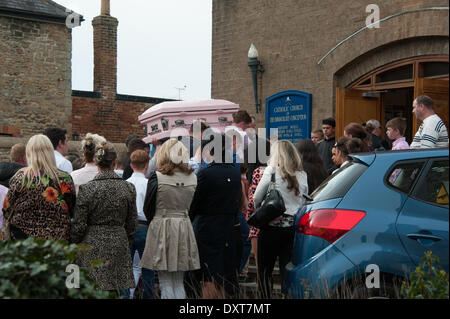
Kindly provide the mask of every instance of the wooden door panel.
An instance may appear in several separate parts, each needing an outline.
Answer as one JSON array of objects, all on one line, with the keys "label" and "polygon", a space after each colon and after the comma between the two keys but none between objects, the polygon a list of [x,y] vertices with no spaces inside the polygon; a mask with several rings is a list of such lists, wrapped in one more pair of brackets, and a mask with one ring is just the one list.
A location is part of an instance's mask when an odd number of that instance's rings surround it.
[{"label": "wooden door panel", "polygon": [[[435,79],[417,78],[415,82],[414,98],[415,98],[421,95],[426,95],[433,99],[434,103],[434,109],[437,115],[442,119],[445,124],[448,132],[449,128],[449,82],[445,80]],[[413,130],[412,134],[414,136],[418,129],[422,121],[417,120],[415,116],[413,116]],[[412,112],[412,105],[411,110]]]},{"label": "wooden door panel", "polygon": [[364,91],[360,90],[340,88],[337,88],[336,97],[336,140],[343,135],[345,126],[351,122],[355,122],[361,124],[370,119],[375,119],[381,122],[381,108],[380,97],[374,97],[368,98],[363,96]]}]

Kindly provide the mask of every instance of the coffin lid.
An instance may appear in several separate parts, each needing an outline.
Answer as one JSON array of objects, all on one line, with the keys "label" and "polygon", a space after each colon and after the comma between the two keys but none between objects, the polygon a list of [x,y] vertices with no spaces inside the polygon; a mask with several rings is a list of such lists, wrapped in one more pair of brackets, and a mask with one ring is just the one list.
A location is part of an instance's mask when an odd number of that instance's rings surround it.
[{"label": "coffin lid", "polygon": [[235,103],[226,100],[216,99],[208,99],[210,100],[187,101],[169,101],[160,103],[155,105],[151,107],[138,117],[139,121],[142,122],[147,119],[157,117],[162,114],[166,115],[170,115],[170,113],[192,112],[199,113],[206,111],[212,111],[221,110],[225,111],[236,110],[236,112],[239,108],[239,105]]}]

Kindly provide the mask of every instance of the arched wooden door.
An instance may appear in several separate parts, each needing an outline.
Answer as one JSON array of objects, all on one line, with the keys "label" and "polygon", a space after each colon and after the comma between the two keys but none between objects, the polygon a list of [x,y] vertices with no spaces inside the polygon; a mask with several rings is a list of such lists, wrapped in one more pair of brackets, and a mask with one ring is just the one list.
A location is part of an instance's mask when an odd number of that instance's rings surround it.
[{"label": "arched wooden door", "polygon": [[368,91],[353,89],[337,88],[336,95],[336,131],[335,133],[336,139],[344,135],[344,127],[351,122],[355,122],[360,124],[370,119],[376,119],[381,122],[381,99],[379,93],[371,93]]},{"label": "arched wooden door", "polygon": [[[376,69],[361,77],[345,88],[337,88],[336,93],[336,139],[343,135],[343,128],[350,122],[362,123],[370,119],[378,119],[384,129],[385,122],[390,118],[386,118],[385,91],[395,95],[396,90],[407,89],[414,90],[414,98],[420,95],[427,95],[435,101],[435,112],[442,118],[449,131],[449,55],[443,56],[425,56],[410,58],[394,62]],[[421,124],[415,117],[411,117],[410,123],[412,138]],[[404,105],[404,114],[412,111],[412,102]]]}]

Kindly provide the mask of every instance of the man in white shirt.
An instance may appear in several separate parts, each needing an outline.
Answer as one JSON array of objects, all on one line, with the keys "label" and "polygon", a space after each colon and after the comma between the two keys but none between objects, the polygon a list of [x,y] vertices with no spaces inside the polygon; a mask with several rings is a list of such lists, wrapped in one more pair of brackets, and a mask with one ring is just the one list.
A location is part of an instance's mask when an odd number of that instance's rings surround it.
[{"label": "man in white shirt", "polygon": [[447,129],[444,123],[434,110],[434,102],[430,97],[423,95],[416,98],[413,103],[413,108],[412,112],[415,114],[416,118],[422,121],[422,123],[415,135],[413,141],[410,146],[411,149],[418,148],[427,148],[448,147],[449,142]]},{"label": "man in white shirt", "polygon": [[248,147],[249,139],[245,130],[250,127],[251,123],[252,123],[252,119],[248,113],[244,110],[240,110],[232,115],[233,119],[232,125],[227,126],[225,129],[225,133],[231,130],[237,131],[241,136],[243,141],[237,150],[237,154],[242,160],[244,157],[244,149]]},{"label": "man in white shirt", "polygon": [[[138,228],[131,247],[131,257],[133,261],[133,269],[135,276],[136,285],[139,279],[139,274],[142,273],[143,293],[144,299],[153,299],[154,271],[149,269],[143,268],[142,269],[138,266],[143,254],[146,242],[147,233],[149,225],[143,210],[147,188],[148,180],[145,175],[149,165],[149,156],[147,152],[143,150],[137,150],[130,154],[130,165],[134,173],[126,181],[131,183],[135,186],[136,192],[136,206],[138,214]],[[139,258],[134,258],[136,250],[138,252]],[[132,289],[130,294],[132,299],[134,290]]]},{"label": "man in white shirt", "polygon": [[53,144],[55,157],[57,168],[61,170],[70,174],[73,170],[71,162],[64,157],[68,154],[69,147],[67,134],[67,130],[65,129],[54,127],[45,129],[44,133],[50,140]]}]

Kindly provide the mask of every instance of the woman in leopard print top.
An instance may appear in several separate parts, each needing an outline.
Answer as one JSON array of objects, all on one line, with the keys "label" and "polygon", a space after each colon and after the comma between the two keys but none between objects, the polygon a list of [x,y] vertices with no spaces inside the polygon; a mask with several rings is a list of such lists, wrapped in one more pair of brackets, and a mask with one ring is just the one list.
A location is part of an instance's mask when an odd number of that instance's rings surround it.
[{"label": "woman in leopard print top", "polygon": [[29,166],[18,171],[10,180],[10,187],[4,202],[3,208],[5,219],[10,219],[10,226],[12,239],[23,239],[31,237],[69,241],[70,229],[70,220],[75,202],[75,188],[70,175],[57,169],[52,142],[44,135],[34,135],[28,142],[26,148],[26,155]]},{"label": "woman in leopard print top", "polygon": [[[78,256],[77,264],[88,270],[90,275],[102,290],[118,291],[127,298],[129,288],[135,287],[130,250],[130,245],[134,238],[137,228],[136,192],[134,185],[120,178],[114,171],[117,155],[112,144],[106,142],[97,145],[94,159],[99,169],[99,173],[89,182],[80,186],[75,209],[71,232],[71,242],[76,243],[81,243],[90,247],[87,252]],[[97,267],[92,267],[91,260],[101,260],[101,265]]]}]

